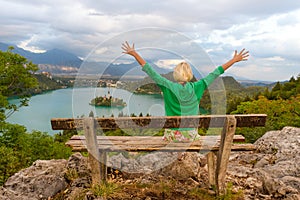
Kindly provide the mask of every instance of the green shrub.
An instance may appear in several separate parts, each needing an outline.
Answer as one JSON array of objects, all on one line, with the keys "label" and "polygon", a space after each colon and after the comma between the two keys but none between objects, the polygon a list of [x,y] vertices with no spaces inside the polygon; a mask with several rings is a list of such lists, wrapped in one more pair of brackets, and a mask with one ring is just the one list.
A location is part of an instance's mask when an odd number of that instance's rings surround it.
[{"label": "green shrub", "polygon": [[1,158],[0,165],[0,186],[12,175],[22,169],[30,166],[34,161],[38,160],[44,160],[68,158],[72,154],[71,149],[65,146],[63,142],[56,141],[54,137],[45,133],[38,131],[34,131],[31,133],[27,133],[25,127],[15,124],[5,123],[1,123],[0,128],[0,154]]}]

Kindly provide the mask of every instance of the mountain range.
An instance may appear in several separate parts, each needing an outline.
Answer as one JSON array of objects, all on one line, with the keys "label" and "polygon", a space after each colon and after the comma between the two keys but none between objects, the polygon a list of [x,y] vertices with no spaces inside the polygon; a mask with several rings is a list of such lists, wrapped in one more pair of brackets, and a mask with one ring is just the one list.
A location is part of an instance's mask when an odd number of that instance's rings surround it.
[{"label": "mountain range", "polygon": [[[77,56],[69,52],[59,49],[54,49],[47,51],[43,53],[35,53],[25,50],[14,45],[10,45],[0,42],[0,51],[7,51],[10,46],[14,47],[13,52],[21,55],[39,66],[40,71],[46,71],[55,74],[74,74],[80,72],[80,74],[99,74],[115,76],[121,76],[125,74],[128,75],[145,76],[144,72],[141,71],[139,65],[135,62],[128,64],[115,64],[103,62],[90,62],[84,61]],[[158,73],[167,73],[168,71],[158,67],[154,63],[152,65]]]},{"label": "mountain range", "polygon": [[[43,53],[35,53],[25,50],[14,45],[10,45],[3,43],[0,42],[0,51],[7,51],[10,46],[14,46],[13,52],[21,55],[39,66],[40,71],[45,71],[49,72],[53,74],[76,74],[80,71],[80,74],[100,74],[114,76],[121,76],[125,75],[132,76],[145,76],[145,73],[140,69],[139,65],[135,62],[128,64],[117,64],[102,62],[90,62],[84,61],[77,56],[69,52],[59,49],[54,49],[47,51]],[[235,79],[239,80],[240,83],[245,86],[257,85],[264,86],[269,84],[272,82],[260,81],[255,81],[233,76]],[[153,62],[149,61],[153,67],[158,73],[163,74],[170,72],[171,71],[161,68],[157,67]]]},{"label": "mountain range", "polygon": [[74,67],[79,68],[82,62],[82,60],[75,55],[66,51],[58,49],[54,49],[47,51],[43,53],[35,53],[25,50],[14,45],[9,45],[4,43],[0,43],[0,50],[3,51],[7,51],[9,47],[9,46],[13,46],[14,48],[12,52],[19,54],[31,61],[35,64],[42,64],[57,65]]}]

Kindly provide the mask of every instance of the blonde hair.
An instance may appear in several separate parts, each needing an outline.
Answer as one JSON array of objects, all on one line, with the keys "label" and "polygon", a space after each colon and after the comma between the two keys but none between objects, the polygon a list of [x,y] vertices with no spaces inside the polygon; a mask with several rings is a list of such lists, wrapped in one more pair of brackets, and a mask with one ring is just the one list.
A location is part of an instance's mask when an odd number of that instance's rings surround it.
[{"label": "blonde hair", "polygon": [[182,62],[178,64],[174,69],[173,76],[175,80],[175,81],[180,82],[189,82],[193,77],[192,69],[191,68],[189,64],[185,62]]}]

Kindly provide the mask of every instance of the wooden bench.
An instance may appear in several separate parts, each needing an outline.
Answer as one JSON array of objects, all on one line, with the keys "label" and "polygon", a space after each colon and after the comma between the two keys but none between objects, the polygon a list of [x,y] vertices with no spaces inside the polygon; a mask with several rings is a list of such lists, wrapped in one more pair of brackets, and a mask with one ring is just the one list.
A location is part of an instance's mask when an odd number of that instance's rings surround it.
[{"label": "wooden bench", "polygon": [[[92,171],[92,183],[99,184],[107,178],[107,168],[106,164],[107,158],[107,152],[123,151],[136,152],[144,151],[148,152],[153,151],[164,151],[179,152],[183,151],[194,152],[210,151],[207,154],[208,170],[209,184],[216,186],[217,194],[221,194],[225,192],[225,177],[231,151],[250,151],[255,150],[254,144],[238,143],[233,142],[245,142],[245,138],[240,135],[234,135],[237,127],[254,127],[265,126],[266,118],[266,114],[252,114],[248,115],[207,115],[176,117],[123,117],[115,118],[111,117],[99,118],[55,118],[51,119],[52,130],[84,130],[84,136],[75,135],[65,144],[71,147],[73,151],[77,151],[81,152],[85,151],[89,152],[89,161]],[[201,136],[200,140],[189,143],[181,143],[167,142],[162,140],[161,136],[97,136],[96,133],[99,128],[103,130],[125,129],[152,129],[179,128],[177,127],[186,128],[222,128],[221,135]],[[204,141],[216,141],[211,145]]]}]

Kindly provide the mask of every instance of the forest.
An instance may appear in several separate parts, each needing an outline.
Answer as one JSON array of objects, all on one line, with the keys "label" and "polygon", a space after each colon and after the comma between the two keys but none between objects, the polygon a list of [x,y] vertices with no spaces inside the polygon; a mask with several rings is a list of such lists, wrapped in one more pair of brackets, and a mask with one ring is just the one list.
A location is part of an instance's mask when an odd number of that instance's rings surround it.
[{"label": "forest", "polygon": [[[47,133],[38,131],[28,132],[25,127],[17,124],[10,124],[5,120],[22,106],[28,106],[28,102],[30,98],[27,91],[33,91],[44,86],[38,82],[39,77],[34,75],[39,67],[20,55],[12,53],[10,49],[5,52],[0,51],[0,158],[0,186],[13,174],[20,170],[29,166],[37,159],[43,159],[47,160],[51,159],[68,158],[71,154],[71,150],[63,145],[75,132],[65,131],[52,136]],[[300,127],[300,74],[296,76],[287,81],[282,83],[278,82],[276,84],[264,87],[260,86],[244,87],[239,84],[231,77],[222,77],[226,91],[226,113],[231,114],[240,114],[263,113],[268,115],[267,125],[262,128],[245,128],[237,130],[237,134],[243,134],[246,138],[247,142],[254,142],[267,131],[272,130],[279,130],[286,126]],[[207,91],[201,101],[200,105],[208,114],[211,108],[209,91]],[[147,92],[160,93],[153,84],[147,83],[140,91]],[[16,95],[21,99],[21,105],[10,105],[8,99]],[[128,85],[128,87],[135,88],[135,85]]]}]

